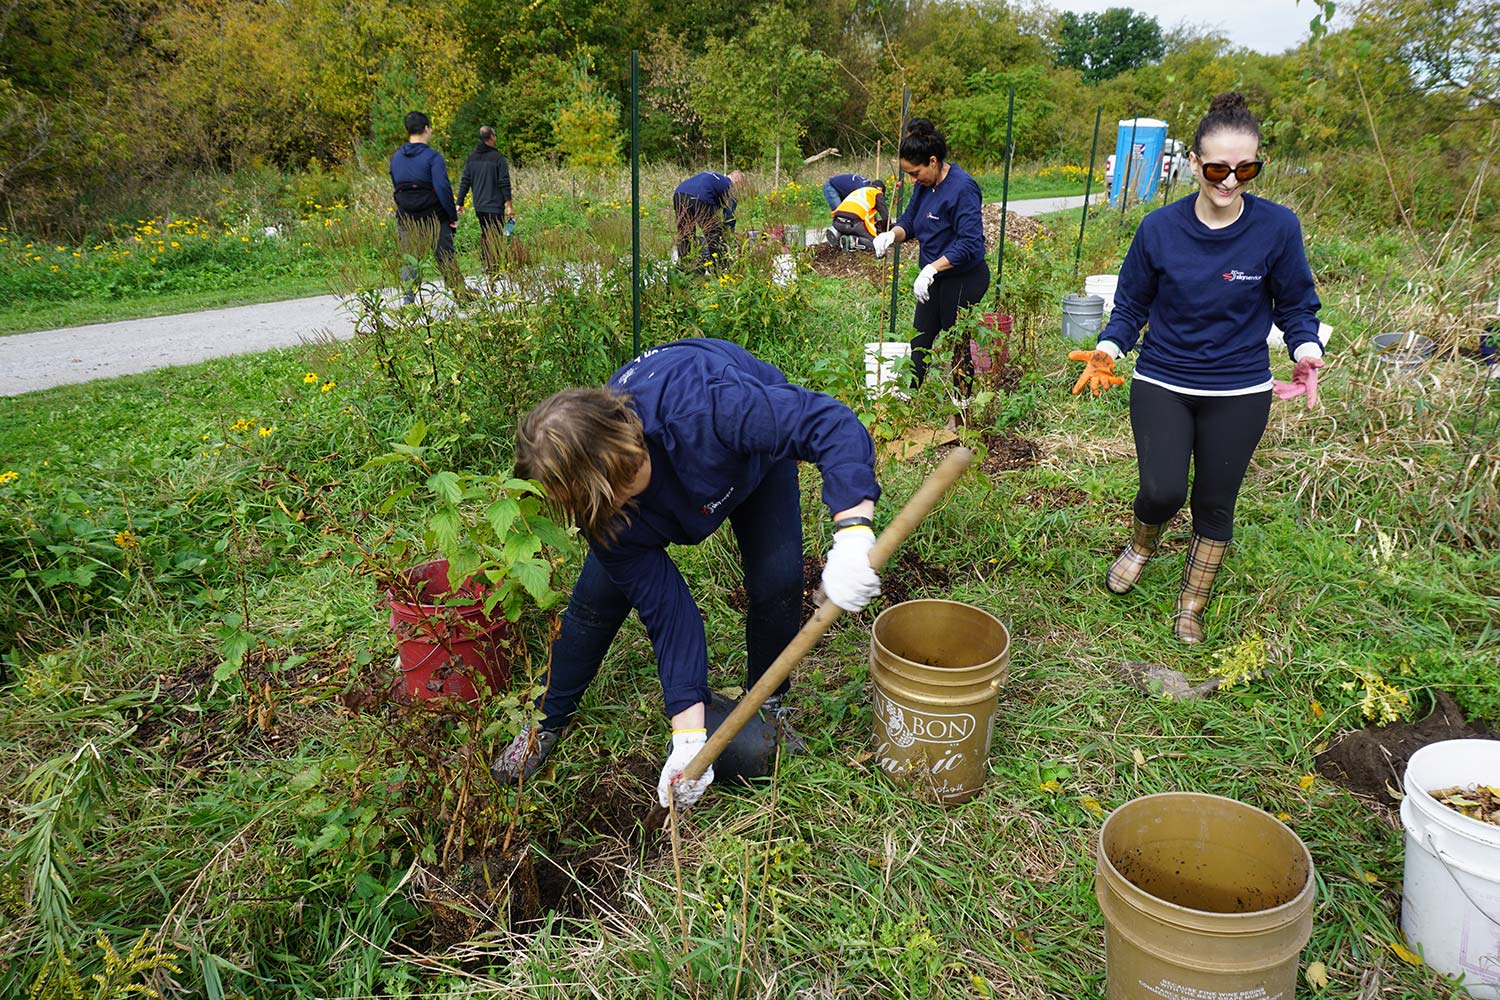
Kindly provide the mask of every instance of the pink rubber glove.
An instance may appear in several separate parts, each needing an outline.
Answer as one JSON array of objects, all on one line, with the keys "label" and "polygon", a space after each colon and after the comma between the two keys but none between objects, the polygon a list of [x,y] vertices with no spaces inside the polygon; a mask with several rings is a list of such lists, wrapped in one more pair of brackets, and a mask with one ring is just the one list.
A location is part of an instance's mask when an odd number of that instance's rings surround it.
[{"label": "pink rubber glove", "polygon": [[1318,393],[1318,370],[1325,365],[1320,357],[1308,357],[1296,363],[1293,373],[1293,380],[1289,383],[1276,380],[1273,384],[1273,391],[1278,398],[1284,401],[1293,399],[1305,394],[1307,398],[1307,408],[1312,409],[1317,405]]}]

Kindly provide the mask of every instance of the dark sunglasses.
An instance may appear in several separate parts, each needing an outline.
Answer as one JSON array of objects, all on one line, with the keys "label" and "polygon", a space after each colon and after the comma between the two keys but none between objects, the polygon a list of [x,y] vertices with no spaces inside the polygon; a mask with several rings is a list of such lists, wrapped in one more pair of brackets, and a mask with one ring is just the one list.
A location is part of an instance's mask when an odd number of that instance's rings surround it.
[{"label": "dark sunglasses", "polygon": [[1212,183],[1218,183],[1224,181],[1232,172],[1240,183],[1246,183],[1258,176],[1264,164],[1262,160],[1252,160],[1231,168],[1228,164],[1220,163],[1201,163],[1201,170],[1203,177]]}]

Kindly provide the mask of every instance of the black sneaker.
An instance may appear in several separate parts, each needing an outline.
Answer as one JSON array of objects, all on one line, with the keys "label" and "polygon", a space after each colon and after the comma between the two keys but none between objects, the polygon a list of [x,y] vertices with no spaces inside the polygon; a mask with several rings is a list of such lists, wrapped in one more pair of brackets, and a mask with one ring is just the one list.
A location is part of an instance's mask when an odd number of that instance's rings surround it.
[{"label": "black sneaker", "polygon": [[492,774],[503,784],[515,784],[524,778],[529,781],[542,766],[556,745],[561,735],[560,731],[542,729],[534,725],[527,725],[493,763]]},{"label": "black sneaker", "polygon": [[761,710],[768,719],[775,725],[783,753],[789,756],[801,755],[806,749],[805,741],[791,724],[791,719],[795,713],[793,709],[784,703],[780,695],[771,695],[763,704]]}]

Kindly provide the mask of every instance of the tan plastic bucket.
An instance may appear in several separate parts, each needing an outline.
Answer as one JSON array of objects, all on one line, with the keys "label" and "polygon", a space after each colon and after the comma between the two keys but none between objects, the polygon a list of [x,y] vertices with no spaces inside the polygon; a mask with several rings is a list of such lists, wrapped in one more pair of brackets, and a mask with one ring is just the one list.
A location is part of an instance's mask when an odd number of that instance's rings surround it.
[{"label": "tan plastic bucket", "polygon": [[1315,887],[1314,867],[1308,850],[1294,832],[1267,813],[1231,799],[1196,793],[1166,793],[1134,799],[1111,813],[1100,833],[1095,892],[1105,919],[1108,1000],[1293,1000],[1301,952],[1311,934]]},{"label": "tan plastic bucket", "polygon": [[944,600],[918,600],[895,605],[881,613],[872,625],[871,662],[877,762],[890,775],[912,779],[920,794],[948,805],[970,800],[981,788],[986,774],[999,688],[1004,682],[1011,643],[1005,626],[991,615],[970,605]]}]

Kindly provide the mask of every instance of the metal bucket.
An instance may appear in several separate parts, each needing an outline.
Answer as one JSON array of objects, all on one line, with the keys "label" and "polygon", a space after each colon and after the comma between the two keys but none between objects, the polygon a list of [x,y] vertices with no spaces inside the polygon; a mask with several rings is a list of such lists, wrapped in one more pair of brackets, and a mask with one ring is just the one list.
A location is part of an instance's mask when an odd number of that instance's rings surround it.
[{"label": "metal bucket", "polygon": [[870,658],[875,722],[876,756],[880,768],[894,777],[910,779],[915,793],[944,804],[959,804],[974,797],[985,782],[999,690],[1005,679],[1011,641],[1006,627],[989,613],[972,606],[947,600],[918,600],[895,605],[881,613],[873,623]]},{"label": "metal bucket", "polygon": [[1436,350],[1436,343],[1431,339],[1414,331],[1384,333],[1373,336],[1371,340],[1378,361],[1387,366],[1386,370],[1391,374],[1404,376],[1418,372],[1429,362]]},{"label": "metal bucket", "polygon": [[1295,833],[1268,813],[1231,799],[1198,793],[1165,793],[1134,799],[1112,812],[1102,827],[1097,850],[1096,896],[1104,916],[1108,1000],[1178,1000],[1188,998],[1291,998],[1295,995],[1299,956],[1312,930],[1316,878],[1309,851]]},{"label": "metal bucket", "polygon": [[801,250],[804,246],[804,231],[802,226],[791,224],[785,226],[784,243],[786,247],[796,250]]},{"label": "metal bucket", "polygon": [[1101,329],[1104,300],[1100,295],[1086,295],[1068,294],[1062,299],[1062,333],[1068,339],[1092,345],[1096,342]]}]

